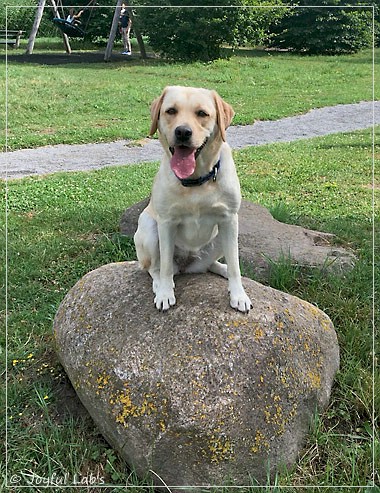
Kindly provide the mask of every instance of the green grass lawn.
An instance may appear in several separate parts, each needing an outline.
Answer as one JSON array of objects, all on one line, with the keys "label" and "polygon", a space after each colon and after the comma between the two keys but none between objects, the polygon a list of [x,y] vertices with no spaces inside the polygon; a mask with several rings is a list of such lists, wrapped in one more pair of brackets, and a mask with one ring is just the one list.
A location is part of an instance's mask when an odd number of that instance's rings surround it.
[{"label": "green grass lawn", "polygon": [[[69,485],[81,477],[105,478],[106,483],[133,486],[135,492],[147,490],[100,436],[87,414],[81,407],[55,355],[52,337],[52,321],[61,300],[74,283],[90,270],[110,262],[135,259],[134,242],[119,235],[118,224],[124,209],[150,194],[153,177],[158,167],[157,163],[111,168],[81,173],[63,173],[8,182],[8,443],[9,477],[20,474],[22,486],[38,476],[66,478]],[[369,130],[285,144],[266,145],[234,152],[244,198],[265,205],[280,220],[337,234],[337,241],[355,252],[359,260],[352,271],[341,277],[280,263],[274,264],[269,284],[315,304],[330,316],[336,328],[341,352],[341,368],[337,376],[329,407],[314,423],[298,463],[293,469],[280,474],[276,480],[278,486],[312,486],[315,492],[322,485],[331,493],[342,491],[342,486],[371,485],[372,453],[379,464],[380,452],[378,428],[373,438],[372,419],[372,136]],[[149,105],[165,84],[178,83],[216,88],[238,111],[234,123],[251,123],[256,119],[269,119],[303,112],[313,107],[371,99],[372,83],[371,52],[365,51],[354,56],[334,57],[301,57],[293,55],[244,52],[232,59],[193,65],[167,64],[158,60],[118,62],[108,64],[48,66],[10,62],[8,69],[9,99],[9,145],[14,148],[56,143],[92,142],[120,138],[136,139],[145,135],[149,127]],[[375,374],[375,418],[378,426],[380,410],[380,378]],[[380,239],[379,222],[376,216],[376,246]],[[0,349],[4,355],[6,340],[2,332]],[[0,182],[4,210],[5,182]],[[379,190],[377,180],[374,195],[378,206]],[[374,289],[380,289],[377,269]],[[365,493],[375,490],[355,488],[351,490]],[[40,491],[28,487],[21,491]],[[374,479],[380,484],[379,472]]]},{"label": "green grass lawn", "polygon": [[[256,50],[241,50],[229,60],[219,60],[209,63],[184,64],[168,63],[157,59],[141,60],[137,58],[107,63],[81,64],[68,64],[53,66],[34,64],[32,54],[30,63],[21,63],[11,60],[8,65],[8,145],[10,149],[39,146],[48,144],[105,141],[122,138],[137,139],[146,136],[149,130],[149,105],[160,94],[164,86],[172,84],[192,85],[215,89],[233,106],[236,112],[233,124],[251,124],[257,120],[273,120],[282,117],[306,112],[311,109],[341,103],[349,103],[372,99],[372,50],[366,50],[351,56],[310,57]],[[5,144],[2,139],[0,148]]]}]

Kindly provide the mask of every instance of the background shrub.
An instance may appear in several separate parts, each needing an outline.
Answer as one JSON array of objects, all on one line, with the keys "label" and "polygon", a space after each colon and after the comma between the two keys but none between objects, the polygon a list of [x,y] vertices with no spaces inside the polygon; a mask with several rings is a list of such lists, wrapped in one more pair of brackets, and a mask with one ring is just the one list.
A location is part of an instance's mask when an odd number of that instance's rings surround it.
[{"label": "background shrub", "polygon": [[235,45],[242,46],[247,44],[253,47],[267,43],[270,37],[268,33],[271,25],[279,22],[289,9],[281,0],[241,0],[244,7],[239,9],[239,16],[234,31],[234,39]]},{"label": "background shrub", "polygon": [[[207,61],[225,56],[224,45],[235,47],[247,45],[256,46],[260,44],[268,46],[313,54],[335,54],[356,52],[362,48],[370,46],[372,42],[372,9],[363,7],[358,3],[352,8],[339,4],[340,0],[321,0],[318,7],[312,6],[313,0],[301,0],[298,6],[284,4],[282,0],[231,0],[229,7],[220,6],[223,0],[199,0],[197,7],[186,7],[188,0],[168,0],[165,7],[156,7],[156,0],[141,0],[135,10],[135,25],[139,25],[140,31],[147,36],[153,50],[169,59],[188,61],[200,60]],[[88,7],[81,17],[82,27],[86,33],[85,38],[92,42],[106,40],[109,34],[115,7],[116,0],[103,0]],[[22,29],[28,35],[32,27],[38,0],[7,0],[8,10],[8,29]],[[38,36],[43,37],[60,36],[61,31],[51,22],[54,16],[53,8],[46,5]],[[380,45],[380,0],[370,0],[375,7],[375,37],[377,45]],[[65,17],[68,13],[68,6],[74,3],[80,8],[88,6],[89,0],[63,0],[64,9],[59,13]],[[6,5],[0,0],[0,29],[5,29]]]},{"label": "background shrub", "polygon": [[[29,6],[36,2],[32,0],[7,0],[7,2],[0,1],[0,29],[6,29],[6,15],[7,13],[8,29],[22,30],[28,33],[30,32],[33,22],[36,10],[32,7]],[[5,7],[8,6],[8,9]]]},{"label": "background shrub", "polygon": [[[290,49],[297,52],[306,52],[312,54],[336,54],[356,52],[362,48],[370,46],[372,41],[372,10],[368,8],[357,6],[353,8],[339,6],[338,2],[322,0],[319,7],[311,7],[313,0],[301,0],[299,7],[289,8],[284,17],[272,24],[270,30],[272,37],[269,43],[274,47]],[[337,6],[323,7],[332,4]]]},{"label": "background shrub", "polygon": [[[180,6],[186,6],[189,2],[185,0],[175,0],[168,2],[168,7],[136,9],[139,20],[139,24],[143,34],[147,35],[149,43],[153,50],[169,59],[188,61],[200,60],[204,62],[222,57],[222,44],[234,45],[235,30],[240,14],[238,9],[227,7],[218,7],[218,2],[214,0],[202,0],[198,2],[198,7],[206,4],[210,8],[201,8],[194,7],[176,8]],[[158,4],[156,0],[145,0],[143,4],[153,6]],[[231,0],[230,5],[241,5],[240,0]]]}]

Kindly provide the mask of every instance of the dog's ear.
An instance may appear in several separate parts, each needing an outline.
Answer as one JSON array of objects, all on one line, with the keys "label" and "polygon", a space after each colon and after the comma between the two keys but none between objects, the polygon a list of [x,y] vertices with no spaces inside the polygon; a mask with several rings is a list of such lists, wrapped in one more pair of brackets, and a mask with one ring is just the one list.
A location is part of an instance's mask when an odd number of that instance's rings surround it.
[{"label": "dog's ear", "polygon": [[151,113],[151,125],[149,135],[152,137],[157,130],[158,126],[158,121],[159,119],[161,106],[166,93],[166,89],[165,88],[161,95],[156,99],[153,102],[150,109]]},{"label": "dog's ear", "polygon": [[233,117],[235,113],[232,107],[221,98],[219,94],[215,91],[213,91],[213,95],[217,112],[217,123],[219,127],[221,134],[222,140],[226,142],[226,130],[232,122]]}]

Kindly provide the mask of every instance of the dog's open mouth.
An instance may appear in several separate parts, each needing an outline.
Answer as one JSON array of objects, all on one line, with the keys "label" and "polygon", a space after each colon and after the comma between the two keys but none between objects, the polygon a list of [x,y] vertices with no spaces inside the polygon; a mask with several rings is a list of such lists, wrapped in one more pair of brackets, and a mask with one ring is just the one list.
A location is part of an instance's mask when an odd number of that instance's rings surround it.
[{"label": "dog's open mouth", "polygon": [[200,148],[196,148],[188,147],[182,145],[168,148],[172,155],[170,162],[171,168],[178,178],[183,179],[187,178],[193,174],[195,170],[196,164],[196,160],[199,154],[203,148],[206,144],[208,139],[206,139]]},{"label": "dog's open mouth", "polygon": [[177,146],[169,148],[172,154],[170,162],[171,168],[178,178],[182,179],[187,178],[193,174],[195,170],[196,164],[196,149],[184,146]]}]

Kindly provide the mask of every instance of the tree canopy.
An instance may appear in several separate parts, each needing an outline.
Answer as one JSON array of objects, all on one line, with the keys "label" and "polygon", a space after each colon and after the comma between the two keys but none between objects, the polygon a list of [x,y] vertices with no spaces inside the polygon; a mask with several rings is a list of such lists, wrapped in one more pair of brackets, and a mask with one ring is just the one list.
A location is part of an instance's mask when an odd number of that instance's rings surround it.
[{"label": "tree canopy", "polygon": [[300,0],[298,5],[288,9],[285,15],[277,22],[272,23],[270,30],[273,36],[270,41],[271,46],[289,49],[293,51],[314,54],[338,54],[355,52],[364,47],[370,46],[372,39],[372,8],[365,7],[359,4],[348,6],[344,5],[338,0],[321,0],[317,6],[313,5],[313,0]]},{"label": "tree canopy", "polygon": [[[313,6],[313,0],[299,0],[297,5],[288,5],[282,0],[230,0],[228,7],[223,0],[199,0],[196,6],[188,6],[188,0],[166,0],[165,4],[158,7],[156,0],[140,0],[133,10],[135,17],[135,24],[146,38],[153,51],[167,59],[185,61],[209,61],[226,55],[225,46],[234,48],[246,45],[253,46],[261,45],[313,54],[337,54],[354,52],[371,45],[372,39],[372,7],[365,7],[357,0],[353,0],[349,7],[340,0],[321,0],[317,6]],[[92,41],[104,40],[108,37],[117,0],[103,0],[89,5],[90,0],[63,0],[63,11],[60,16],[68,15],[68,7],[74,3],[79,11],[83,5],[84,11],[80,19],[87,38]],[[8,28],[30,31],[36,10],[38,0],[33,0],[35,7],[30,6],[32,0],[7,0]],[[47,5],[39,33],[44,36],[58,33],[58,29],[50,22],[54,16],[53,9]],[[375,7],[375,33],[378,41],[380,37],[380,0],[372,0]],[[0,28],[5,29],[5,19],[6,7],[0,4]]]}]

